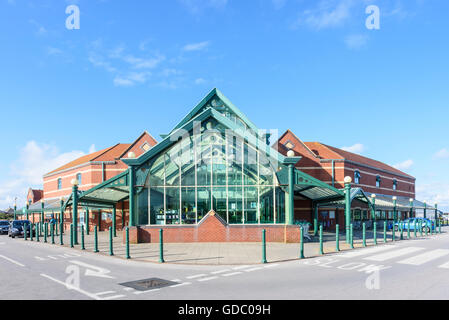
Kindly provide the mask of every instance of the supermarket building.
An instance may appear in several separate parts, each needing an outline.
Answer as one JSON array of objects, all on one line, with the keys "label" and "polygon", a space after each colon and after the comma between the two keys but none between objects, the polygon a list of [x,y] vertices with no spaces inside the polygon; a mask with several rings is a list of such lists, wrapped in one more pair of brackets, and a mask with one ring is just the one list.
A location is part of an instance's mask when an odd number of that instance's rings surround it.
[{"label": "supermarket building", "polygon": [[332,231],[337,224],[348,230],[350,224],[363,221],[375,223],[413,216],[420,212],[430,214],[438,211],[415,199],[415,178],[386,164],[317,142],[302,142],[290,129],[273,143],[270,132],[260,129],[253,123],[217,89],[213,90],[185,116],[159,143],[146,132],[131,144],[120,144],[76,160],[44,176],[44,199],[23,209],[23,213],[36,222],[54,215],[63,218],[66,229],[72,223],[77,227],[83,225],[90,229],[97,225],[102,230],[111,227],[115,230],[122,230],[124,226],[130,226],[131,242],[158,242],[160,229],[164,229],[164,242],[193,242],[197,241],[224,242],[260,241],[262,228],[267,230],[267,241],[299,242],[299,221],[309,221],[315,234],[319,224]]}]

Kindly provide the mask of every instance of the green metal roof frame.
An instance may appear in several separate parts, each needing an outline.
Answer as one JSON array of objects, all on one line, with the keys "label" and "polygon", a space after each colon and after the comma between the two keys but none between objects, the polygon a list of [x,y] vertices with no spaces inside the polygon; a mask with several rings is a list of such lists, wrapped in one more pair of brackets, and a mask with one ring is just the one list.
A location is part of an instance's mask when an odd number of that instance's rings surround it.
[{"label": "green metal roof frame", "polygon": [[230,101],[221,91],[215,88],[210,91],[208,95],[207,95],[192,109],[170,133],[170,134],[183,126],[188,122],[194,118],[197,114],[215,95],[229,108],[239,117],[244,121],[247,126],[257,132],[258,130],[257,126],[250,120]]},{"label": "green metal roof frame", "polygon": [[[294,175],[295,192],[317,203],[327,200],[336,199],[344,199],[344,192],[329,185],[299,170],[294,168]],[[279,183],[284,186],[288,185],[288,168],[285,168],[278,172],[277,171],[277,175]]]},{"label": "green metal roof frame", "polygon": [[[358,200],[368,204],[369,207],[372,207],[372,203],[369,196],[364,192],[362,188],[351,188],[351,190],[350,199],[351,205],[354,200]],[[327,206],[338,207],[345,207],[345,201],[344,196],[345,192],[343,188],[339,190],[343,193],[343,198],[337,199],[325,199],[322,201],[318,201],[318,206],[323,207]]]}]

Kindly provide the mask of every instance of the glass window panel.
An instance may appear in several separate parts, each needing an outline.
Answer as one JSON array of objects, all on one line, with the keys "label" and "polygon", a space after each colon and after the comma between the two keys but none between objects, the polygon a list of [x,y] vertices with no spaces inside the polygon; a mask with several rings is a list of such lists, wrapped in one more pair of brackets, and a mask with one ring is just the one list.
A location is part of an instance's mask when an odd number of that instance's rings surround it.
[{"label": "glass window panel", "polygon": [[228,139],[228,185],[242,185],[242,161],[243,163],[242,154],[242,142],[235,137],[229,136]]},{"label": "glass window panel", "polygon": [[193,187],[187,188],[183,187],[181,192],[182,198],[182,224],[195,224],[196,222],[196,215],[195,194],[195,188]]},{"label": "glass window panel", "polygon": [[147,225],[148,223],[148,188],[143,188],[142,192],[138,194],[137,195],[137,202],[136,200],[137,208],[137,224],[140,225]]},{"label": "glass window panel", "polygon": [[195,176],[194,155],[194,151],[193,138],[188,139],[183,139],[181,143],[182,143],[181,154],[181,180],[183,186],[195,186]]},{"label": "glass window panel", "polygon": [[260,207],[261,223],[265,224],[274,223],[274,208],[273,193],[273,189],[274,187],[265,186],[260,188]]},{"label": "glass window panel", "polygon": [[258,218],[257,214],[258,208],[258,192],[257,187],[245,187],[245,206],[244,210],[245,214],[245,223],[251,224],[258,223]]},{"label": "glass window panel", "polygon": [[258,172],[257,163],[257,154],[256,150],[251,147],[246,143],[244,145],[244,184],[247,185],[256,185],[257,183]]},{"label": "glass window panel", "polygon": [[150,165],[150,170],[149,177],[147,183],[147,185],[154,186],[163,186],[164,184],[164,154],[162,154],[162,155],[155,159],[154,159]]},{"label": "glass window panel", "polygon": [[283,190],[279,187],[277,187],[276,190],[276,223],[281,223],[281,224],[285,223],[285,194]]},{"label": "glass window panel", "polygon": [[211,184],[211,147],[210,145],[206,145],[202,144],[199,150],[197,157],[198,166],[197,167],[197,173],[198,185],[201,186],[210,186]]},{"label": "glass window panel", "polygon": [[226,184],[226,167],[225,150],[225,146],[214,145],[213,148],[213,172],[212,170],[213,178],[213,185],[218,185],[225,186]]},{"label": "glass window panel", "polygon": [[224,187],[214,187],[213,190],[213,198],[212,196],[213,202],[213,209],[219,216],[225,220],[223,221],[227,221],[227,197],[226,188]]},{"label": "glass window panel", "polygon": [[273,169],[267,157],[264,152],[259,152],[259,164],[260,184],[263,185],[272,185],[274,184],[273,175]]},{"label": "glass window panel", "polygon": [[162,187],[151,187],[150,190],[150,220],[151,224],[156,224],[160,225],[164,224],[164,188]]},{"label": "glass window panel", "polygon": [[166,190],[166,224],[168,225],[175,224],[179,224],[180,204],[180,192],[179,188],[175,187],[167,187]]},{"label": "glass window panel", "polygon": [[165,163],[166,185],[169,186],[179,186],[180,181],[179,172],[180,157],[179,156],[180,149],[177,144],[174,148],[170,150],[170,151],[166,153],[165,158]]},{"label": "glass window panel", "polygon": [[202,218],[210,212],[211,208],[211,196],[210,191],[211,193],[211,188],[209,187],[198,187],[198,193],[197,197],[198,207],[198,222],[200,222]]},{"label": "glass window panel", "polygon": [[241,187],[229,187],[228,195],[229,199],[228,198],[229,205],[228,209],[229,213],[229,223],[232,224],[242,224],[243,222],[243,218],[242,214],[243,212],[242,208],[243,204],[242,202],[243,196],[243,188]]}]

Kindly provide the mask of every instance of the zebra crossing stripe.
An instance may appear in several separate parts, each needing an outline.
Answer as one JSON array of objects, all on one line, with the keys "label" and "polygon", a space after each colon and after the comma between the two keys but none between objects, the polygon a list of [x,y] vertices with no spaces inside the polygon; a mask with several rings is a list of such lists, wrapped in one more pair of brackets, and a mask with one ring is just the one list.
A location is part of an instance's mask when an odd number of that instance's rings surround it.
[{"label": "zebra crossing stripe", "polygon": [[439,266],[438,267],[438,268],[449,269],[449,262],[447,262],[443,264]]},{"label": "zebra crossing stripe", "polygon": [[398,263],[403,264],[414,265],[418,266],[426,263],[439,258],[445,256],[449,254],[449,250],[445,249],[437,249],[406,259],[398,262]]},{"label": "zebra crossing stripe", "polygon": [[387,252],[372,256],[364,258],[365,260],[376,261],[383,261],[395,258],[409,254],[423,250],[424,250],[424,248],[416,247],[408,247],[401,249]]},{"label": "zebra crossing stripe", "polygon": [[377,247],[363,249],[352,251],[340,254],[339,257],[350,258],[361,256],[384,251],[393,249],[393,247],[389,246],[379,246]]}]

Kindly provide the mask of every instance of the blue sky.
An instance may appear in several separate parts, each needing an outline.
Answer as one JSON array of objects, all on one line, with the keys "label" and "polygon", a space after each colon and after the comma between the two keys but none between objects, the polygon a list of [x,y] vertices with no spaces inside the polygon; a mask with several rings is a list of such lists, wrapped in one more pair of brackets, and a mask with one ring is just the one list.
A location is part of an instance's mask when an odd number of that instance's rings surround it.
[{"label": "blue sky", "polygon": [[[42,173],[92,150],[99,150],[119,142],[131,142],[145,129],[158,139],[160,133],[167,133],[212,87],[217,87],[260,128],[284,131],[289,128],[305,141],[317,141],[351,150],[398,167],[417,178],[418,198],[449,210],[449,144],[446,124],[449,117],[449,37],[449,2],[445,0],[386,0],[376,1],[354,0],[179,0],[164,1],[115,0],[0,0],[0,92],[2,156],[0,160],[0,209],[14,204],[14,196],[23,204],[27,186],[40,187]],[[65,26],[67,6],[73,4],[80,8],[80,30],[68,30]],[[368,30],[365,25],[367,5],[377,5],[380,10],[380,30]]]}]

